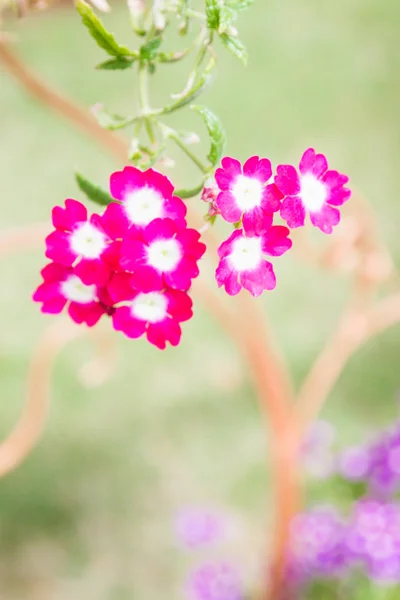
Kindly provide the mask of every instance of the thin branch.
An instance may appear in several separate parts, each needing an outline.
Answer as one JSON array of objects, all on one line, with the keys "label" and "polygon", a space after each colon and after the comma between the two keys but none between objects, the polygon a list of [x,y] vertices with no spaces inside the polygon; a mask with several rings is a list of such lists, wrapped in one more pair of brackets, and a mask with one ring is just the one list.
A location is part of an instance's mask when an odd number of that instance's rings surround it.
[{"label": "thin branch", "polygon": [[12,431],[0,445],[0,477],[4,476],[21,464],[31,451],[39,439],[45,424],[49,403],[51,374],[55,358],[68,342],[78,337],[82,332],[70,322],[62,320],[57,320],[47,329],[35,350],[31,360],[27,381],[26,398],[25,405],[21,417]]},{"label": "thin branch", "polygon": [[93,138],[97,143],[107,148],[122,161],[126,161],[127,151],[127,144],[123,139],[116,136],[109,131],[104,129],[85,111],[75,104],[70,100],[65,98],[50,88],[36,76],[32,74],[17,55],[13,51],[8,43],[0,37],[0,63],[32,96],[45,105],[69,120],[86,134]]},{"label": "thin branch", "polygon": [[374,306],[358,311],[352,308],[344,315],[334,333],[319,356],[305,380],[298,396],[295,413],[297,417],[300,435],[304,435],[310,425],[317,416],[330,392],[333,388],[348,361],[360,346],[376,335],[400,321],[400,293],[397,292],[379,301]]}]

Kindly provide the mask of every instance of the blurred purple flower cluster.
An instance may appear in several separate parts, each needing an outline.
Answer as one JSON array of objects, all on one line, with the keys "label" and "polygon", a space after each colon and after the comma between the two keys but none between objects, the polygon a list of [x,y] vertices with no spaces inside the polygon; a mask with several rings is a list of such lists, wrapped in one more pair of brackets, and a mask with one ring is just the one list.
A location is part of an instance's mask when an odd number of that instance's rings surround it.
[{"label": "blurred purple flower cluster", "polygon": [[[240,600],[244,599],[243,584],[238,569],[233,565],[224,561],[208,561],[197,565],[190,574],[187,584],[187,596],[192,600]],[[199,550],[214,545],[222,540],[226,534],[226,518],[219,512],[197,507],[190,507],[183,510],[178,516],[176,522],[176,532],[179,539],[187,550]]]},{"label": "blurred purple flower cluster", "polygon": [[338,471],[343,478],[350,481],[363,481],[367,484],[369,495],[376,498],[388,499],[394,496],[400,489],[400,423],[396,423],[392,428],[379,434],[377,438],[366,444],[344,450],[339,457]]},{"label": "blurred purple flower cluster", "polygon": [[293,585],[306,584],[316,579],[344,579],[349,577],[355,572],[364,572],[370,579],[380,584],[400,584],[400,504],[375,500],[363,499],[355,503],[349,517],[344,521],[333,508],[318,508],[298,516],[292,524],[287,577]]}]

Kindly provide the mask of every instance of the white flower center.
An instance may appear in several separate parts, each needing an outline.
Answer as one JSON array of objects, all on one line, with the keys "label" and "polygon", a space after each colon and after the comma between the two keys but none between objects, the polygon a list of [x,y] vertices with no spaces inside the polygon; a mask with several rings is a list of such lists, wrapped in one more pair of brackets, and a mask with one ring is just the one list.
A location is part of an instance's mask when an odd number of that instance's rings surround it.
[{"label": "white flower center", "polygon": [[241,175],[239,175],[236,179],[231,191],[239,207],[243,212],[247,212],[260,205],[262,196],[263,187],[261,183],[258,179]]},{"label": "white flower center", "polygon": [[145,186],[145,187],[128,192],[124,198],[125,210],[128,218],[134,225],[145,226],[155,219],[163,217],[163,210],[164,200],[161,194],[151,187]]},{"label": "white flower center", "polygon": [[240,272],[245,271],[250,271],[256,269],[259,265],[262,259],[261,239],[258,237],[249,237],[247,238],[238,238],[234,243],[232,253],[230,254],[228,259],[233,269]]},{"label": "white flower center", "polygon": [[166,297],[164,294],[157,292],[151,292],[149,293],[140,293],[133,301],[131,307],[131,313],[134,318],[151,323],[157,323],[163,321],[167,314],[167,310],[168,302]]},{"label": "white flower center", "polygon": [[301,187],[300,196],[303,203],[310,212],[319,212],[325,203],[327,196],[327,189],[324,183],[323,183],[310,173],[307,173],[301,177]]},{"label": "white flower center", "polygon": [[61,283],[61,292],[64,297],[68,300],[82,304],[88,304],[92,302],[96,299],[96,295],[97,290],[95,285],[86,285],[82,282],[80,278],[75,275],[70,275],[66,280]]},{"label": "white flower center", "polygon": [[174,239],[169,239],[167,240],[161,240],[155,241],[147,248],[148,263],[158,271],[163,272],[167,272],[174,271],[182,257],[182,251],[180,243]]},{"label": "white flower center", "polygon": [[74,253],[87,259],[98,259],[106,247],[106,238],[103,232],[89,222],[85,222],[77,226],[78,227],[72,231],[70,238],[70,244],[71,248]]}]

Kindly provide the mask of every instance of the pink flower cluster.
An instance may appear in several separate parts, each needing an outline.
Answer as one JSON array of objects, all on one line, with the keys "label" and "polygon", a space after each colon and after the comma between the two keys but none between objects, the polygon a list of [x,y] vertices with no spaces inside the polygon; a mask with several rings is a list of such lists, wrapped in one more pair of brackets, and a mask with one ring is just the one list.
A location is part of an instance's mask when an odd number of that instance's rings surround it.
[{"label": "pink flower cluster", "polygon": [[42,269],[43,282],[34,293],[34,300],[41,303],[43,313],[59,313],[66,307],[71,318],[77,323],[84,323],[89,326],[95,325],[103,315],[109,315],[116,330],[121,331],[130,338],[138,338],[145,334],[149,342],[162,349],[169,343],[174,346],[179,343],[181,335],[180,323],[192,317],[192,300],[188,294],[192,280],[199,275],[198,262],[205,251],[205,245],[199,241],[201,235],[196,230],[188,228],[185,221],[186,207],[181,199],[173,195],[174,189],[168,178],[152,169],[143,172],[133,167],[126,167],[121,171],[112,174],[110,182],[111,194],[116,201],[108,205],[102,214],[88,216],[86,208],[78,201],[70,199],[65,201],[65,207],[55,206],[52,213],[54,230],[46,239],[46,255],[52,262]]},{"label": "pink flower cluster", "polygon": [[290,249],[292,245],[287,227],[273,224],[274,216],[278,212],[290,229],[304,226],[306,214],[310,216],[311,223],[325,233],[331,233],[333,227],[339,223],[340,215],[338,208],[350,197],[350,190],[344,187],[348,180],[346,176],[328,168],[326,157],[310,148],[304,152],[297,169],[291,165],[279,165],[274,177],[270,160],[253,156],[242,165],[238,160],[228,157],[222,158],[222,167],[215,172],[216,187],[208,185],[201,199],[210,203],[209,216],[220,214],[224,220],[235,225],[235,229],[228,239],[221,244],[218,252],[220,261],[216,271],[216,279],[219,287],[224,286],[228,295],[236,295],[243,287],[256,297],[266,290],[274,289],[276,282],[273,266],[264,256],[280,256]]}]

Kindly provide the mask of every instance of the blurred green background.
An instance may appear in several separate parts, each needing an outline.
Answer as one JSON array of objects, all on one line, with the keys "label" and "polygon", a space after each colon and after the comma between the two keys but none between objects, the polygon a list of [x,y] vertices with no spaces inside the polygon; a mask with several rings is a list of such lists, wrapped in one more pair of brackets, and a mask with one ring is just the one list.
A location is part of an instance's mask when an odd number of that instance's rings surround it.
[{"label": "blurred green background", "polygon": [[[89,338],[69,345],[57,362],[53,380],[52,404],[46,430],[37,448],[20,468],[0,482],[0,600],[61,600],[155,600],[181,597],[186,570],[195,559],[180,551],[172,529],[176,512],[190,504],[225,506],[234,524],[232,536],[220,555],[240,560],[250,581],[255,574],[270,527],[270,489],[266,467],[266,441],[254,393],[241,355],[205,308],[197,302],[195,319],[185,325],[180,348],[159,352],[143,341],[129,341],[118,336],[119,360],[116,376],[98,389],[84,387],[77,374],[94,349]],[[228,136],[228,153],[242,159],[257,153],[275,162],[296,162],[304,149],[312,145],[327,155],[332,166],[347,174],[370,201],[382,236],[399,262],[400,56],[398,45],[400,12],[398,0],[340,0],[328,3],[311,0],[256,0],[254,7],[240,16],[239,31],[251,55],[247,69],[219,46],[218,79],[201,100],[222,117]],[[0,71],[0,221],[2,229],[47,220],[52,206],[69,197],[81,198],[72,178],[74,167],[106,187],[109,174],[120,166],[107,152],[27,96],[7,73]],[[18,37],[17,49],[31,68],[60,91],[87,107],[101,100],[114,112],[132,112],[137,102],[133,72],[111,73],[95,71],[92,67],[104,58],[70,7],[32,16],[12,27]],[[278,288],[260,299],[298,383],[334,325],[346,298],[348,280],[303,265],[294,253],[277,261]],[[44,261],[42,247],[1,262],[0,433],[6,435],[21,411],[29,357],[51,318],[42,316],[30,299]],[[323,413],[337,427],[340,444],[362,440],[371,429],[386,424],[398,414],[400,330],[397,326],[364,347],[346,368]],[[151,94],[155,106],[183,88],[191,57],[180,65],[160,68]],[[105,21],[129,46],[130,32],[126,9],[120,4]],[[192,183],[196,173],[177,152],[178,166],[171,174],[178,186]],[[199,130],[201,122],[188,111],[172,121],[182,129]],[[318,482],[311,486],[311,496],[331,502],[335,491]]]}]

